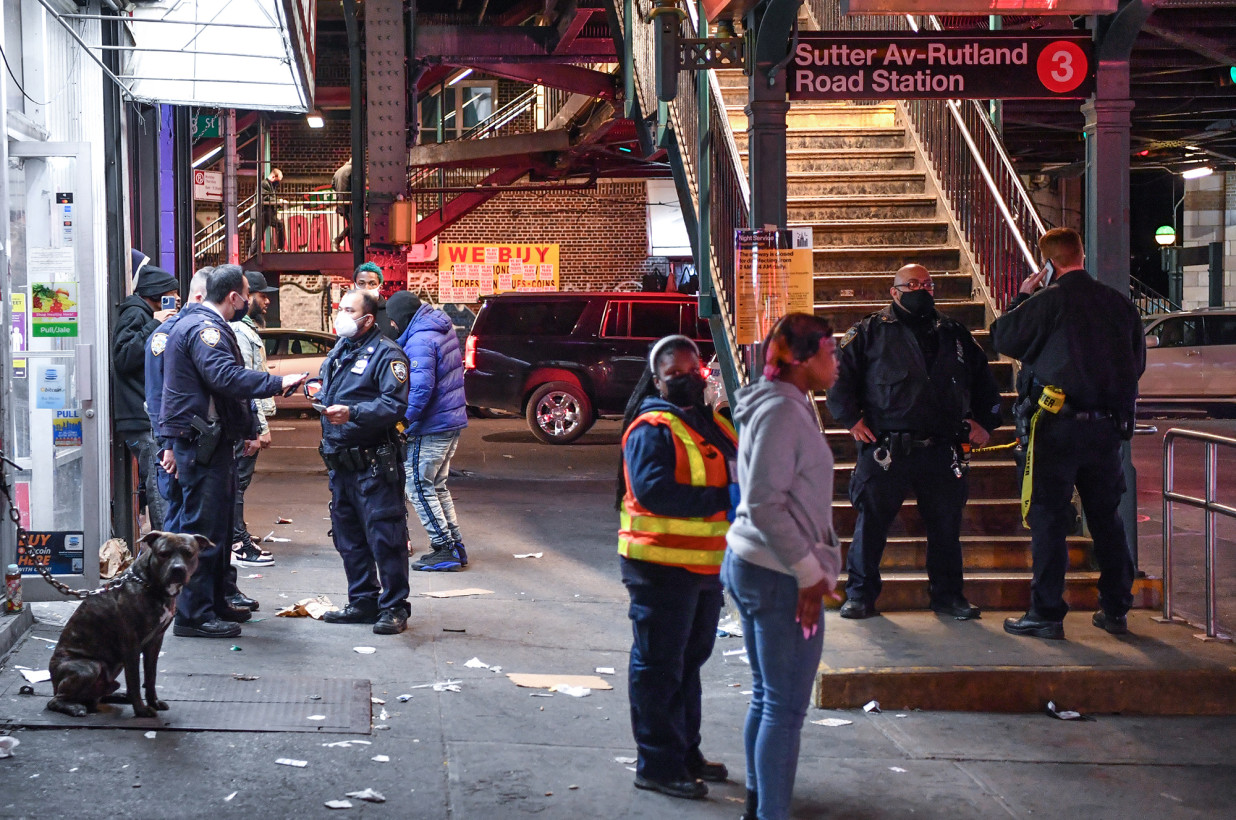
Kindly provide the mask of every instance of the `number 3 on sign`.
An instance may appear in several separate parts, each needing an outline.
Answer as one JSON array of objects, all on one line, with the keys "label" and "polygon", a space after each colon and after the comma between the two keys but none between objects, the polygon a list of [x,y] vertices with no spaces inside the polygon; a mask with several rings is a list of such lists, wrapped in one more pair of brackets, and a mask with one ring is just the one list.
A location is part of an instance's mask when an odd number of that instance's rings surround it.
[{"label": "number 3 on sign", "polygon": [[1088,75],[1088,63],[1085,53],[1076,43],[1065,41],[1058,41],[1048,44],[1040,54],[1037,61],[1037,75],[1044,86],[1050,91],[1061,94],[1069,92],[1081,85]]}]

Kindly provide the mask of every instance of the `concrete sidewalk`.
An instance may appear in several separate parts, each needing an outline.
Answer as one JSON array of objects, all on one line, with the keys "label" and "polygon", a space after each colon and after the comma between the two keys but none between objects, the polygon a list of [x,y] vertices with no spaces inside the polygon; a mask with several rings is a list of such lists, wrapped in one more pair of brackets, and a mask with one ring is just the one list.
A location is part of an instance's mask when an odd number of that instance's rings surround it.
[{"label": "concrete sidewalk", "polygon": [[[299,732],[195,732],[112,729],[12,729],[22,746],[0,764],[0,817],[186,817],[305,818],[332,814],[322,803],[370,786],[387,796],[384,806],[354,801],[345,815],[427,818],[737,818],[743,806],[742,726],[751,679],[737,638],[720,638],[704,674],[704,751],[731,766],[731,783],[713,786],[707,800],[690,803],[636,790],[623,758],[633,756],[624,679],[630,633],[614,548],[613,453],[610,447],[545,448],[519,432],[520,422],[473,421],[455,466],[469,474],[452,481],[473,565],[464,573],[414,574],[411,628],[401,636],[376,636],[365,626],[333,626],[307,619],[273,618],[275,608],[320,592],[344,603],[344,575],[326,533],[326,484],[304,422],[281,422],[277,450],[263,455],[250,497],[251,530],[294,539],[274,545],[276,566],[241,572],[243,590],[263,602],[259,616],[235,642],[167,637],[161,672],[267,676],[316,675],[371,680],[375,724],[389,726],[363,735],[321,735]],[[811,710],[808,721],[837,716],[853,722],[841,727],[805,725],[794,809],[796,818],[1187,817],[1229,817],[1236,779],[1236,717],[1099,717],[1093,722],[1065,722],[1043,715],[897,711],[881,712]],[[898,616],[879,626],[828,617],[824,661],[840,667],[862,657],[957,657],[969,663],[976,648],[960,630],[990,628],[999,617],[988,613],[983,624],[916,626]],[[615,667],[611,690],[584,697],[534,697],[505,678],[505,672],[592,674],[597,667]],[[58,628],[39,623],[5,661],[0,678],[15,676],[13,666],[45,667]],[[0,727],[42,709],[42,701],[16,695],[0,700]],[[425,599],[419,592],[478,586],[494,594],[456,599]],[[411,686],[459,679],[460,692],[436,692]],[[463,666],[472,657],[503,668],[503,674]],[[305,769],[275,765],[277,757],[306,760]],[[323,746],[346,739],[368,740],[371,745]],[[354,646],[375,646],[372,655],[356,654]],[[1009,643],[1030,651],[1044,642]],[[542,551],[542,559],[512,557]]]}]

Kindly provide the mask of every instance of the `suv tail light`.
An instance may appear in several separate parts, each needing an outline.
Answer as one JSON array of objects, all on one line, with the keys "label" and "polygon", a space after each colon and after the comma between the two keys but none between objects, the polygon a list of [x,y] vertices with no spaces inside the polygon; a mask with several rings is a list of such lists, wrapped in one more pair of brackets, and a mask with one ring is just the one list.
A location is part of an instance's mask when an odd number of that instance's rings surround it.
[{"label": "suv tail light", "polygon": [[477,338],[470,334],[466,339],[465,345],[464,370],[472,370],[476,368],[476,354]]}]

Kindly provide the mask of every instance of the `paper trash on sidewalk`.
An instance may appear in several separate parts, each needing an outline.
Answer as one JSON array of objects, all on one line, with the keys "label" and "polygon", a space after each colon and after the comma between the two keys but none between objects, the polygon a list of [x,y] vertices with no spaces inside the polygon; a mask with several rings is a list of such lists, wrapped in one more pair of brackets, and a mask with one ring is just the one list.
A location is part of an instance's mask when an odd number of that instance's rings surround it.
[{"label": "paper trash on sidewalk", "polygon": [[114,578],[129,567],[134,558],[126,541],[118,538],[112,538],[103,543],[99,551],[99,562],[100,580],[109,580]]},{"label": "paper trash on sidewalk", "polygon": [[523,559],[534,558],[539,559],[543,557],[544,552],[536,552],[532,553],[514,554],[513,557],[517,559]]},{"label": "paper trash on sidewalk", "polygon": [[458,681],[448,681],[446,682],[440,682],[432,684],[433,691],[438,692],[451,692],[458,693],[462,691]]},{"label": "paper trash on sidewalk", "polygon": [[1076,711],[1066,710],[1059,710],[1053,700],[1047,703],[1047,713],[1052,716],[1062,720],[1078,720],[1087,721],[1092,719]]},{"label": "paper trash on sidewalk", "polygon": [[743,637],[743,632],[741,622],[730,615],[718,623],[716,632],[719,637]]},{"label": "paper trash on sidewalk", "polygon": [[13,749],[20,745],[20,741],[16,738],[11,736],[0,736],[0,758],[7,758],[13,756]]},{"label": "paper trash on sidewalk", "polygon": [[612,667],[596,667],[594,671],[598,674],[607,675],[614,675],[616,670]]},{"label": "paper trash on sidewalk", "polygon": [[325,612],[339,610],[325,594],[312,597],[304,598],[276,612],[276,616],[283,617],[310,617],[314,619],[321,620]]},{"label": "paper trash on sidewalk", "polygon": [[379,754],[372,757],[371,760],[382,763],[388,762],[390,761],[390,757],[386,755]]},{"label": "paper trash on sidewalk", "polygon": [[595,675],[573,675],[522,673],[507,673],[507,677],[518,686],[526,688],[554,689],[563,685],[600,690],[611,690],[613,687],[600,677]]},{"label": "paper trash on sidewalk", "polygon": [[494,594],[492,590],[477,588],[463,588],[459,589],[436,591],[423,591],[418,594],[426,597],[437,598],[449,598],[488,594]]},{"label": "paper trash on sidewalk", "polygon": [[853,721],[837,718],[825,718],[823,719],[809,721],[815,725],[819,725],[827,727],[836,727],[852,725]]},{"label": "paper trash on sidewalk", "polygon": [[349,809],[353,807],[353,804],[347,800],[332,800],[328,801],[325,801],[324,806],[330,809]]},{"label": "paper trash on sidewalk", "polygon": [[366,655],[373,654],[377,651],[375,647],[365,646],[357,646],[352,649],[357,653]]},{"label": "paper trash on sidewalk", "polygon": [[870,700],[863,708],[864,712],[871,714],[877,714],[881,712],[881,710],[879,702],[875,700]]},{"label": "paper trash on sidewalk", "polygon": [[48,681],[52,678],[49,670],[35,670],[20,668],[20,672],[27,682],[32,683],[36,683]]},{"label": "paper trash on sidewalk", "polygon": [[560,683],[550,688],[549,692],[555,692],[578,698],[586,697],[591,694],[591,688],[574,686],[567,684]]},{"label": "paper trash on sidewalk", "polygon": [[289,518],[283,517],[277,517],[275,524],[292,524],[293,520]]},{"label": "paper trash on sidewalk", "polygon": [[308,761],[285,758],[279,758],[274,762],[279,765],[301,768],[307,767]]},{"label": "paper trash on sidewalk", "polygon": [[478,669],[489,669],[490,665],[483,662],[477,657],[473,657],[464,664],[464,667]]},{"label": "paper trash on sidewalk", "polygon": [[619,756],[614,758],[615,762],[626,765],[636,763],[636,757]]},{"label": "paper trash on sidewalk", "polygon": [[347,797],[353,798],[368,802],[377,803],[382,803],[386,802],[386,798],[380,793],[371,788],[367,788],[363,790],[346,793]]}]

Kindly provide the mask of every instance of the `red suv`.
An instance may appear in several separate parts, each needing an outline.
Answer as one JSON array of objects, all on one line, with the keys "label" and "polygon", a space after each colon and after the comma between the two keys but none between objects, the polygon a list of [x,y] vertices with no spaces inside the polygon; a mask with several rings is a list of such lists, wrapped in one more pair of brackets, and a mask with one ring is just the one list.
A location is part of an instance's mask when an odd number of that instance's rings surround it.
[{"label": "red suv", "polygon": [[681,333],[696,339],[705,362],[713,355],[713,345],[707,321],[698,319],[696,297],[674,293],[604,293],[504,294],[489,298],[480,310],[465,346],[465,390],[469,406],[517,412],[525,416],[532,433],[544,443],[567,444],[585,433],[600,415],[620,415],[646,365],[650,344],[666,335]]}]

